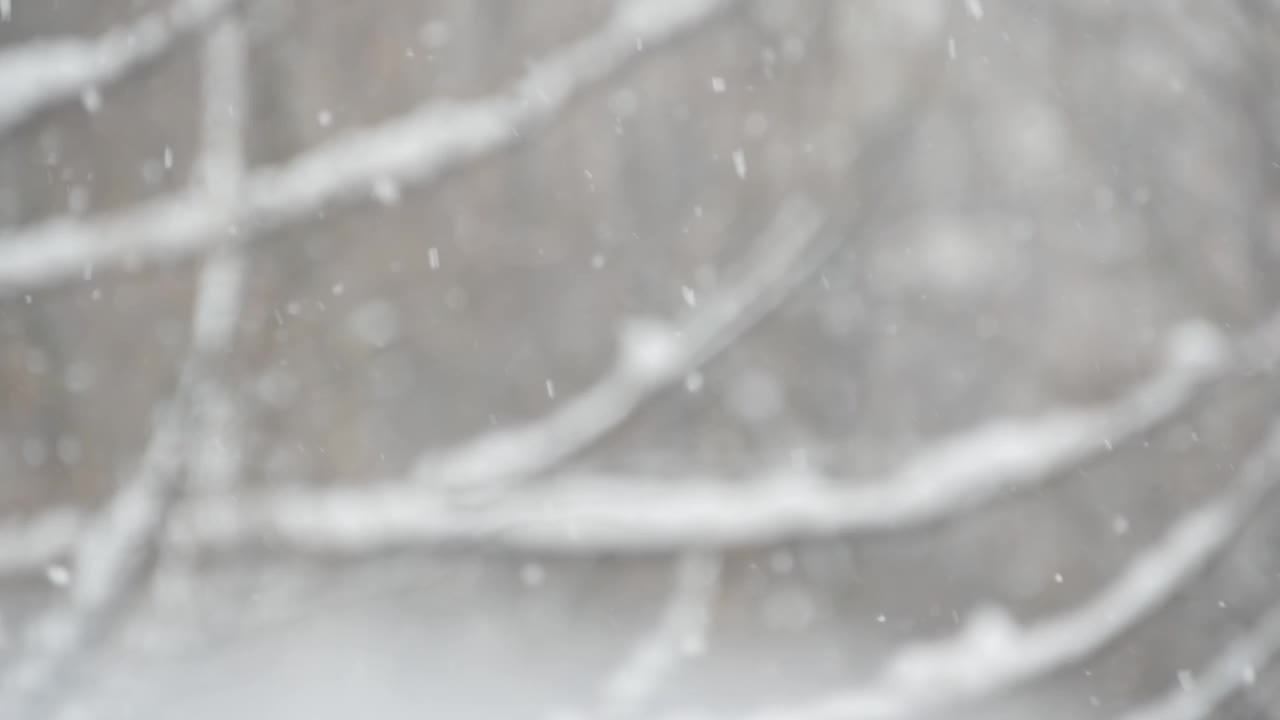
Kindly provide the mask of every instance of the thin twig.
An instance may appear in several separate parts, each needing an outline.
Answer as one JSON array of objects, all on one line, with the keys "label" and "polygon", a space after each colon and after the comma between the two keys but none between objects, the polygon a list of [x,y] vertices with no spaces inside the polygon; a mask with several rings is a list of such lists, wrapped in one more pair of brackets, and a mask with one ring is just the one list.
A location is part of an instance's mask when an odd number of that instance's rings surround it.
[{"label": "thin twig", "polygon": [[677,559],[672,591],[651,631],[644,635],[606,679],[603,694],[601,714],[607,717],[631,717],[640,711],[670,673],[674,671],[683,659],[703,654],[707,644],[713,605],[719,591],[723,560],[718,554],[689,550]]},{"label": "thin twig", "polygon": [[594,385],[548,414],[518,427],[486,433],[446,451],[429,451],[415,462],[410,478],[417,482],[491,488],[546,471],[616,428],[658,390],[677,382],[725,348],[784,300],[799,282],[811,276],[839,244],[836,233],[819,233],[825,218],[804,195],[789,197],[756,243],[757,251],[739,277],[671,325],[653,319],[624,321],[615,364]]}]

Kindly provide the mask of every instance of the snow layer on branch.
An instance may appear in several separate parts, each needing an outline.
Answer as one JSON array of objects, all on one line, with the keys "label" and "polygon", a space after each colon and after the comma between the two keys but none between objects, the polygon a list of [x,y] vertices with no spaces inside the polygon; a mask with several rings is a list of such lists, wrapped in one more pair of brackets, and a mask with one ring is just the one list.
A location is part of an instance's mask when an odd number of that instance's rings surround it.
[{"label": "snow layer on branch", "polygon": [[196,30],[229,8],[235,0],[178,0],[166,10],[149,13],[125,25],[111,29],[99,37],[90,39],[60,37],[33,40],[0,52],[0,135],[35,114],[53,105],[119,80],[165,53],[187,34]]},{"label": "snow layer on branch", "polygon": [[0,237],[0,294],[78,278],[85,267],[128,267],[187,256],[227,243],[245,242],[271,236],[267,232],[245,237],[228,229],[248,226],[270,227],[298,220],[338,200],[369,197],[386,183],[430,182],[449,170],[510,147],[529,137],[579,94],[622,69],[644,49],[655,47],[689,30],[732,3],[728,0],[629,0],[598,30],[561,48],[534,64],[526,76],[491,96],[469,101],[438,100],[425,103],[408,113],[372,127],[353,130],[277,166],[263,167],[247,175],[237,201],[228,203],[199,188],[191,188],[116,212],[89,218],[57,218]]},{"label": "snow layer on branch", "polygon": [[52,690],[62,669],[101,627],[123,593],[150,540],[155,537],[163,519],[169,489],[175,481],[181,460],[179,410],[171,407],[163,413],[136,472],[97,515],[84,522],[71,554],[73,572],[68,579],[66,600],[38,616],[23,630],[14,660],[0,672],[0,717],[21,717],[30,707],[29,703],[49,699],[43,696]]},{"label": "snow layer on branch", "polygon": [[323,490],[302,487],[183,510],[189,541],[233,544],[261,539],[308,550],[360,553],[391,546],[423,544],[479,543],[544,552],[578,554],[663,552],[693,546],[762,545],[790,538],[903,530],[959,512],[1004,493],[1042,484],[1167,418],[1188,404],[1201,385],[1224,371],[1228,344],[1216,332],[1195,322],[1174,330],[1164,364],[1150,377],[1106,405],[1054,410],[1038,417],[994,420],[923,449],[897,470],[876,478],[832,478],[783,469],[745,482],[701,476],[657,480],[594,474],[560,475],[552,481],[468,497],[426,485],[391,484]]},{"label": "snow layer on branch", "polygon": [[[214,382],[206,376],[212,357],[224,351],[231,339],[241,289],[239,260],[219,252],[207,262],[201,275],[192,321],[192,347],[185,361],[176,396],[161,415],[135,472],[91,519],[69,524],[80,526],[70,552],[75,576],[67,575],[68,597],[36,617],[21,638],[14,661],[0,674],[0,717],[20,716],[38,702],[58,703],[58,698],[48,696],[57,688],[59,676],[109,625],[152,546],[163,537],[162,530],[181,478],[192,409],[210,410],[202,406],[217,393]],[[239,121],[245,96],[244,35],[240,22],[230,18],[210,33],[204,51],[205,148],[206,180],[214,192],[231,193],[239,179],[242,162],[242,127]],[[204,481],[226,469],[210,452],[196,454],[199,464],[188,469]]]},{"label": "snow layer on branch", "polygon": [[[863,686],[840,691],[814,701],[768,710],[749,716],[753,720],[835,720],[839,718],[882,720],[921,716],[958,703],[980,699],[1079,662],[1118,639],[1125,632],[1155,614],[1230,544],[1280,483],[1280,428],[1278,424],[1246,463],[1230,489],[1218,499],[1187,513],[1168,530],[1163,538],[1140,552],[1120,575],[1082,605],[1023,627],[998,607],[981,608],[955,636],[903,647],[887,659],[879,676]],[[1208,697],[1218,695],[1233,674],[1240,678],[1239,656],[1260,657],[1275,651],[1280,629],[1263,625],[1268,632],[1211,670]],[[1166,717],[1195,719],[1201,714],[1166,714],[1138,715],[1143,720],[1162,720]],[[1203,708],[1201,700],[1188,700],[1187,706]]]},{"label": "snow layer on branch", "polygon": [[1165,695],[1126,713],[1121,720],[1203,720],[1214,717],[1218,708],[1233,693],[1256,682],[1259,675],[1280,651],[1280,605],[1271,609],[1255,624],[1226,648],[1195,676],[1189,688],[1180,683]]},{"label": "snow layer on branch", "polygon": [[415,464],[411,477],[417,482],[456,485],[492,485],[544,472],[614,429],[655,392],[676,382],[729,345],[783,300],[799,281],[810,275],[838,243],[832,232],[822,239],[818,237],[824,218],[812,202],[800,195],[788,199],[756,243],[757,249],[737,278],[673,324],[651,319],[634,319],[623,323],[615,365],[590,388],[556,408],[550,414],[514,428],[487,433],[446,451],[426,452]]},{"label": "snow layer on branch", "polygon": [[690,550],[677,559],[673,589],[651,631],[642,636],[605,681],[603,705],[607,717],[633,716],[657,691],[668,675],[676,669],[683,658],[694,657],[703,653],[712,619],[712,609],[719,590],[723,559],[714,554]]}]

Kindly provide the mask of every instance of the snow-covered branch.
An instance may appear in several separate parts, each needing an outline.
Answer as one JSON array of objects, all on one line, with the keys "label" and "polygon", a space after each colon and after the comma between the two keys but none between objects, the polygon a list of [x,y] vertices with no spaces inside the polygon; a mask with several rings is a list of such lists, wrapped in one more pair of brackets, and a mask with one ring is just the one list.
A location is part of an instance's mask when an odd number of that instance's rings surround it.
[{"label": "snow-covered branch", "polygon": [[606,681],[603,694],[602,712],[605,717],[631,717],[641,710],[644,702],[656,692],[664,680],[679,664],[683,658],[697,656],[704,651],[712,618],[712,608],[719,590],[723,559],[715,554],[689,550],[678,558],[673,589],[653,628],[629,651],[621,664],[614,669]]},{"label": "snow-covered branch", "polygon": [[0,294],[76,278],[88,267],[132,267],[207,251],[224,243],[242,243],[272,235],[239,233],[240,227],[271,227],[305,217],[336,201],[365,197],[395,197],[401,184],[429,182],[458,167],[521,142],[550,121],[575,97],[624,68],[632,58],[696,27],[717,12],[731,6],[731,0],[623,0],[603,27],[538,61],[524,77],[492,95],[470,101],[432,101],[388,122],[347,133],[277,166],[260,168],[247,176],[235,204],[220,203],[202,188],[191,188],[119,211],[85,219],[61,217],[0,237]]},{"label": "snow-covered branch", "polygon": [[125,25],[111,29],[97,38],[87,39],[62,37],[33,40],[0,52],[0,136],[36,113],[68,99],[98,91],[101,87],[119,80],[163,55],[185,36],[199,29],[229,8],[236,0],[176,0],[167,9],[146,14]]},{"label": "snow-covered branch", "polygon": [[[668,551],[693,546],[761,545],[787,538],[902,530],[962,512],[1000,495],[1068,476],[1071,468],[1108,452],[1110,448],[1169,419],[1190,405],[1200,387],[1236,367],[1237,349],[1201,323],[1191,322],[1173,331],[1163,363],[1153,375],[1110,402],[1096,407],[1055,410],[1039,417],[995,420],[923,448],[898,469],[876,478],[830,478],[784,468],[750,481],[708,476],[660,479],[581,473],[474,495],[454,491],[443,476],[438,483],[392,481],[342,488],[295,487],[228,497],[211,496],[180,505],[174,524],[175,539],[189,545],[228,546],[264,541],[313,552],[365,553],[396,546],[476,543],[567,554]],[[8,552],[0,556],[0,570],[19,570],[64,553],[80,521],[72,514],[63,512],[6,530]],[[456,451],[452,457],[467,457],[470,451]]]},{"label": "snow-covered branch", "polygon": [[[421,485],[396,491],[444,500],[465,489],[497,492],[496,482],[525,478],[571,456],[618,425],[646,399],[714,356],[780,302],[800,280],[810,275],[840,242],[836,233],[819,233],[823,215],[805,197],[795,196],[783,204],[740,273],[715,294],[709,294],[693,312],[669,325],[655,320],[634,320],[622,331],[617,361],[599,382],[549,415],[514,429],[487,434],[451,449],[426,453],[416,463],[405,485]],[[234,249],[224,248],[205,264],[198,292],[193,343],[202,357],[214,354],[228,343],[237,304],[240,267]],[[83,522],[74,512],[63,510],[0,530],[11,541],[0,546],[0,574],[38,567],[66,553]],[[234,435],[235,429],[225,416],[228,409],[225,394],[210,393],[207,382],[197,388],[199,413]],[[197,466],[213,469],[234,461],[235,451],[224,442],[201,442],[195,453]],[[212,497],[203,502],[216,506],[221,501]],[[208,513],[194,509],[191,515],[204,517]]]},{"label": "snow-covered branch", "polygon": [[1215,716],[1216,709],[1234,693],[1255,683],[1259,675],[1280,651],[1280,605],[1271,609],[1244,634],[1234,641],[1193,678],[1189,688],[1179,684],[1164,696],[1131,710],[1121,720],[1206,720]]},{"label": "snow-covered branch", "polygon": [[673,323],[650,319],[632,319],[622,324],[614,365],[594,385],[545,416],[511,429],[486,433],[451,449],[425,452],[412,469],[411,478],[414,482],[495,489],[495,485],[541,473],[585,448],[616,427],[657,391],[681,379],[732,343],[786,297],[797,283],[813,274],[839,242],[836,232],[819,233],[824,221],[822,213],[804,196],[789,197],[756,244],[756,249],[737,278]]},{"label": "snow-covered branch", "polygon": [[[241,288],[246,268],[242,250],[236,247],[223,247],[211,253],[202,266],[197,285],[192,331],[193,361],[205,364],[192,390],[193,431],[189,440],[193,446],[188,452],[193,485],[203,491],[228,488],[237,470],[240,452],[233,402],[212,362],[224,354],[232,343],[242,295]],[[211,197],[231,205],[238,196],[244,175],[244,127],[248,101],[246,32],[239,18],[229,18],[218,25],[206,39],[202,67],[204,106],[203,128],[203,150],[200,160],[200,179]]]},{"label": "snow-covered branch", "polygon": [[[1262,504],[1280,485],[1280,424],[1245,463],[1231,487],[1220,498],[1185,514],[1164,536],[1133,559],[1124,572],[1084,604],[1053,617],[1022,627],[1002,609],[990,607],[975,612],[964,629],[952,637],[903,647],[887,660],[879,676],[865,685],[841,691],[815,701],[763,711],[750,716],[754,720],[816,720],[858,718],[863,720],[917,717],[958,703],[978,700],[1081,661],[1105,647],[1163,607],[1233,541]],[[1274,639],[1258,644],[1269,648]]]},{"label": "snow-covered branch", "polygon": [[0,717],[25,717],[35,712],[32,705],[50,701],[46,696],[67,664],[82,650],[84,645],[107,623],[161,525],[172,489],[179,475],[181,463],[181,406],[168,406],[161,415],[138,468],[99,512],[86,522],[72,549],[65,600],[36,618],[19,637],[16,656],[0,675]]},{"label": "snow-covered branch", "polygon": [[[161,415],[136,473],[109,499],[103,510],[85,523],[68,518],[62,524],[45,527],[51,537],[83,525],[75,536],[67,600],[37,618],[21,639],[16,658],[0,677],[0,717],[18,716],[18,711],[39,713],[38,704],[57,701],[47,696],[61,673],[95,637],[106,630],[148,553],[159,538],[183,473],[187,434],[195,414],[206,426],[202,444],[216,444],[221,440],[202,405],[224,393],[208,375],[212,361],[229,345],[239,307],[241,262],[234,249],[210,257],[200,275],[193,311],[192,343],[175,398]],[[244,35],[240,20],[227,17],[207,37],[203,59],[205,108],[203,165],[204,179],[211,196],[234,197],[242,174],[242,121],[245,100]],[[208,447],[195,455],[201,462],[188,468],[189,474],[206,482],[225,470]]]},{"label": "snow-covered branch", "polygon": [[187,543],[222,545],[263,540],[305,550],[360,553],[399,545],[477,543],[554,553],[583,554],[668,551],[693,546],[761,545],[789,538],[901,530],[964,511],[1001,494],[1042,484],[1169,418],[1188,405],[1199,387],[1228,368],[1229,344],[1203,324],[1191,323],[1173,331],[1162,366],[1150,377],[1111,402],[1097,407],[1055,410],[1039,417],[991,421],[925,448],[896,470],[876,478],[831,478],[784,468],[749,481],[701,476],[658,480],[582,473],[469,498],[424,485],[387,484],[325,489],[302,487],[184,507],[180,524]]}]

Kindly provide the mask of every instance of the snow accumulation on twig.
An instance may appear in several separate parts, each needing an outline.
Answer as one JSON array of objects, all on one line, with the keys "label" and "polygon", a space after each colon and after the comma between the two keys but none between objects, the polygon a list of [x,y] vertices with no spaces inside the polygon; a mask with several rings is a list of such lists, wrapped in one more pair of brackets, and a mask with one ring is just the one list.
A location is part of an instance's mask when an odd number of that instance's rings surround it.
[{"label": "snow accumulation on twig", "polygon": [[[622,332],[618,359],[610,372],[594,386],[547,417],[513,430],[487,435],[450,450],[426,453],[409,476],[430,498],[440,490],[429,485],[474,487],[478,478],[498,479],[540,471],[573,454],[617,425],[649,396],[714,356],[783,299],[799,280],[808,277],[838,243],[834,235],[818,238],[822,216],[810,201],[798,196],[787,201],[757,243],[758,251],[747,261],[742,272],[718,293],[703,300],[695,312],[668,325],[657,321],[635,321]],[[70,510],[59,510],[0,530],[0,575],[41,567],[68,552],[84,523],[81,517]],[[197,306],[195,346],[211,352],[229,340],[229,320],[235,311],[235,293],[215,290],[225,284],[238,284],[238,275],[224,276],[227,265],[214,256],[203,271]],[[210,453],[225,453],[225,448],[212,448]],[[208,515],[198,508],[193,515]],[[451,480],[460,475],[466,483]]]},{"label": "snow accumulation on twig", "polygon": [[[340,488],[294,487],[230,497],[209,496],[183,504],[176,510],[174,541],[214,547],[268,542],[299,550],[359,554],[402,545],[478,544],[571,555],[663,552],[693,547],[762,545],[784,539],[904,530],[962,512],[1002,494],[1041,485],[1187,409],[1201,386],[1230,372],[1241,359],[1236,346],[1199,322],[1188,322],[1171,333],[1164,361],[1154,374],[1107,404],[1090,408],[1058,409],[1038,417],[994,420],[921,449],[901,467],[878,478],[832,479],[797,470],[780,470],[752,480],[700,477],[654,479],[582,473],[470,496],[439,485],[401,481]],[[0,532],[0,573],[21,571],[58,558],[71,545],[82,522],[73,513],[57,511]],[[1246,350],[1259,344],[1257,331],[1246,336]],[[449,454],[465,458],[469,450]]]},{"label": "snow accumulation on twig", "polygon": [[1259,675],[1280,651],[1280,605],[1266,612],[1260,620],[1234,641],[1193,678],[1189,687],[1179,684],[1162,697],[1134,709],[1122,716],[1121,720],[1206,720],[1215,716],[1216,709],[1234,693],[1255,683]]},{"label": "snow accumulation on twig", "polygon": [[0,717],[20,717],[30,710],[27,705],[51,690],[61,672],[112,613],[139,564],[151,539],[156,536],[163,520],[168,495],[179,474],[181,462],[181,406],[171,406],[162,413],[137,470],[99,513],[86,520],[75,538],[66,583],[66,599],[33,620],[18,639],[17,655],[0,674]]},{"label": "snow accumulation on twig", "polygon": [[624,0],[601,28],[537,61],[524,77],[491,96],[465,101],[429,101],[401,116],[367,128],[353,130],[277,166],[260,168],[248,174],[234,204],[220,202],[201,187],[193,187],[116,212],[88,218],[59,217],[0,237],[0,293],[13,293],[79,277],[86,267],[130,267],[205,252],[224,244],[247,243],[269,235],[239,232],[242,227],[271,227],[304,218],[339,200],[371,196],[384,197],[401,184],[430,182],[451,170],[526,140],[583,92],[622,70],[633,58],[695,28],[731,4],[733,0]]},{"label": "snow accumulation on twig", "polygon": [[415,464],[410,477],[419,483],[490,488],[545,471],[578,452],[619,425],[656,392],[682,378],[725,348],[785,299],[797,284],[812,275],[840,243],[836,232],[821,233],[824,217],[811,201],[801,195],[788,198],[756,244],[757,251],[737,278],[673,323],[650,319],[632,319],[622,324],[614,366],[591,387],[544,416],[514,428],[484,434],[448,450],[426,452]]},{"label": "snow accumulation on twig", "polygon": [[[214,384],[205,376],[211,359],[224,352],[231,339],[240,296],[240,266],[237,259],[220,253],[210,258],[201,274],[194,303],[191,352],[185,362],[176,397],[160,417],[135,474],[108,500],[103,510],[85,521],[68,519],[59,525],[44,523],[50,536],[74,530],[66,601],[37,617],[22,638],[14,661],[0,676],[0,717],[16,716],[53,689],[59,676],[94,637],[106,629],[152,545],[159,540],[184,468],[185,435],[191,424],[189,416],[201,398],[209,395]],[[231,17],[220,23],[207,37],[204,54],[205,148],[206,181],[214,193],[233,194],[241,173],[243,104],[245,100],[245,43],[242,24]],[[206,475],[220,468],[202,464],[187,468],[193,476]]]},{"label": "snow accumulation on twig", "polygon": [[642,710],[645,702],[657,692],[666,677],[677,668],[683,659],[698,656],[704,652],[712,619],[712,608],[719,591],[723,560],[719,555],[700,551],[688,551],[678,557],[673,588],[651,631],[640,638],[605,681],[601,714],[605,717],[632,717]]},{"label": "snow accumulation on twig", "polygon": [[198,30],[231,7],[235,0],[177,0],[166,9],[149,13],[92,39],[62,37],[38,39],[0,51],[0,136],[35,114],[56,104],[86,93],[98,92],[103,86],[120,80],[163,55],[187,35]]},{"label": "snow accumulation on twig", "polygon": [[[918,717],[958,703],[975,701],[1087,659],[1163,607],[1236,538],[1266,498],[1280,485],[1280,428],[1278,424],[1242,467],[1231,488],[1218,499],[1187,513],[1168,530],[1162,539],[1140,552],[1122,573],[1088,601],[1058,615],[1022,627],[1001,608],[987,607],[973,614],[965,628],[952,637],[902,647],[887,660],[879,676],[866,685],[837,692],[817,700],[767,710],[748,716],[753,720],[819,720],[853,718],[876,720]],[[1216,675],[1240,674],[1240,666],[1223,660],[1224,669],[1215,667],[1206,677],[1206,687],[1225,684]],[[1271,637],[1244,648],[1252,657],[1270,649],[1278,639]],[[1139,716],[1151,720],[1166,715]],[[1199,716],[1169,715],[1180,718]]]},{"label": "snow accumulation on twig", "polygon": [[422,544],[483,544],[552,553],[575,554],[664,552],[688,547],[751,546],[792,538],[903,530],[959,512],[1004,493],[1040,485],[1170,417],[1188,405],[1199,387],[1226,370],[1230,353],[1227,342],[1207,327],[1194,322],[1174,330],[1162,366],[1149,378],[1108,404],[1090,408],[1054,410],[1040,417],[991,421],[923,449],[898,469],[878,478],[834,479],[788,468],[751,480],[699,477],[652,479],[591,474],[567,475],[470,499],[422,485],[389,484],[331,489],[292,488],[252,497],[216,500],[182,509],[181,520],[187,542],[218,545],[262,540],[304,550],[360,553],[391,546]]}]

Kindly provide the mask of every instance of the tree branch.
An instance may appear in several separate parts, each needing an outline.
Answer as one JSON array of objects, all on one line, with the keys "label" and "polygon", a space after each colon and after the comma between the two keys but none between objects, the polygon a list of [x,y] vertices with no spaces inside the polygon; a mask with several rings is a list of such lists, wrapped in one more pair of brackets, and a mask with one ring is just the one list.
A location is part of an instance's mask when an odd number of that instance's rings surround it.
[{"label": "tree branch", "polygon": [[78,534],[72,553],[73,576],[64,601],[36,618],[20,637],[17,656],[0,674],[0,717],[28,717],[37,713],[34,706],[52,699],[47,696],[59,677],[93,635],[101,631],[111,617],[142,560],[150,540],[158,534],[181,464],[181,404],[176,404],[163,410],[136,472]]},{"label": "tree branch", "polygon": [[673,589],[653,628],[627,654],[622,663],[611,672],[604,686],[602,714],[607,717],[631,717],[641,710],[646,700],[652,696],[670,673],[675,670],[683,659],[703,653],[712,617],[712,608],[719,591],[723,560],[718,555],[689,550],[680,556],[677,562]]},{"label": "tree branch", "polygon": [[818,720],[852,718],[871,720],[911,718],[996,694],[1021,683],[1073,665],[1110,644],[1163,607],[1232,542],[1280,484],[1280,425],[1274,426],[1262,444],[1245,462],[1231,489],[1215,501],[1187,513],[1166,532],[1165,537],[1139,554],[1121,575],[1081,606],[1022,628],[1002,609],[989,607],[976,612],[962,631],[950,638],[903,647],[890,658],[875,681],[813,701],[767,710],[748,716],[753,720]]},{"label": "tree branch", "polygon": [[[475,500],[504,493],[498,483],[510,484],[548,468],[586,447],[622,422],[637,407],[656,392],[714,356],[779,303],[801,279],[810,276],[840,243],[838,233],[819,234],[823,216],[808,200],[798,196],[787,201],[757,243],[757,249],[738,278],[702,302],[696,311],[670,325],[654,320],[635,320],[621,333],[619,355],[612,369],[596,384],[549,415],[512,430],[486,434],[449,450],[424,453],[405,480],[394,483],[405,493],[421,492],[431,497]],[[71,546],[82,523],[74,513],[63,510],[0,532],[13,540],[0,547],[0,575],[54,560]],[[229,332],[225,326],[235,304],[206,297],[210,282],[222,283],[221,264],[206,266],[197,313],[195,345],[213,352],[218,344],[205,340],[204,326],[220,327],[218,335]],[[226,458],[225,447],[202,446],[212,459]],[[212,497],[192,503],[197,507],[220,504],[220,498]]]},{"label": "tree branch", "polygon": [[[239,303],[241,260],[227,253],[210,258],[201,274],[194,304],[191,351],[184,366],[176,397],[161,416],[136,473],[77,534],[73,551],[74,582],[70,584],[66,603],[38,616],[22,639],[18,656],[0,677],[0,717],[42,713],[41,704],[59,702],[50,695],[58,678],[95,637],[106,631],[155,541],[162,537],[162,529],[182,476],[185,434],[203,395],[217,394],[219,388],[209,377],[212,363],[230,342]],[[233,197],[241,177],[244,92],[244,35],[238,18],[222,21],[205,42],[204,69],[205,123],[204,180],[212,197]],[[222,469],[203,464],[188,469],[199,478]],[[74,521],[59,527],[75,529]]]},{"label": "tree branch", "polygon": [[83,93],[120,80],[163,55],[187,35],[198,30],[231,7],[235,0],[176,0],[167,9],[146,14],[123,26],[114,28],[93,39],[61,37],[35,40],[0,52],[0,136],[40,111]]},{"label": "tree branch", "polygon": [[1213,717],[1218,707],[1241,688],[1253,685],[1258,675],[1273,659],[1280,650],[1280,606],[1272,608],[1245,634],[1235,640],[1197,675],[1189,689],[1178,685],[1162,697],[1134,709],[1124,715],[1121,720],[1202,720]]},{"label": "tree branch", "polygon": [[786,298],[798,283],[811,276],[841,243],[836,232],[820,233],[825,219],[820,211],[804,196],[787,199],[756,244],[756,250],[737,279],[671,325],[654,319],[631,319],[622,326],[615,363],[596,384],[545,416],[517,427],[484,434],[445,451],[427,451],[415,463],[410,474],[411,481],[491,490],[545,471],[577,453],[618,426],[656,392],[678,381],[723,350]]},{"label": "tree branch", "polygon": [[732,4],[732,0],[622,0],[610,20],[593,33],[558,50],[538,63],[521,79],[493,95],[470,101],[440,101],[425,103],[406,114],[373,127],[349,132],[279,166],[262,168],[248,175],[236,202],[229,206],[214,200],[204,189],[192,188],[120,211],[92,218],[58,218],[0,237],[0,295],[73,279],[90,266],[135,268],[144,263],[171,260],[210,250],[224,243],[244,243],[270,236],[239,232],[244,227],[268,228],[303,218],[336,201],[370,196],[377,188],[434,181],[446,172],[519,143],[541,129],[575,97],[626,67],[633,57],[689,31]]},{"label": "tree branch", "polygon": [[361,554],[388,547],[421,544],[481,544],[551,553],[576,554],[664,552],[692,546],[762,545],[792,538],[904,530],[960,512],[1005,493],[1030,488],[1068,474],[1069,469],[1108,452],[1113,445],[1153,427],[1188,405],[1199,387],[1227,370],[1227,343],[1204,325],[1191,323],[1173,332],[1163,364],[1154,375],[1107,405],[1091,408],[1059,409],[1036,418],[992,421],[924,449],[899,469],[879,478],[835,479],[785,468],[745,482],[713,477],[688,477],[662,482],[644,478],[581,474],[468,499],[430,487],[395,484],[323,489],[300,487],[244,497],[217,499],[181,510],[184,541],[204,545],[233,545],[261,540],[303,550]]},{"label": "tree branch", "polygon": [[0,527],[0,576],[24,572],[43,567],[65,556],[83,530],[85,519],[81,514],[69,508],[63,508],[46,512],[26,520],[17,520]]}]

